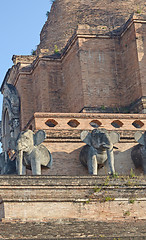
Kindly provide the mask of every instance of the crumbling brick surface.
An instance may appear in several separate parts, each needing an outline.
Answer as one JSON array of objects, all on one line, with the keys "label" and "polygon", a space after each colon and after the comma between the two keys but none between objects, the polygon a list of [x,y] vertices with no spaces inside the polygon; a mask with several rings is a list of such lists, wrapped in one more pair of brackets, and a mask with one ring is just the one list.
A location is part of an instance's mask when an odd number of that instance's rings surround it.
[{"label": "crumbling brick surface", "polygon": [[146,221],[142,221],[128,222],[130,221],[122,222],[112,222],[106,223],[108,222],[92,221],[86,221],[73,219],[69,219],[65,220],[61,219],[56,221],[52,220],[45,222],[33,222],[25,223],[20,221],[14,222],[16,221],[10,222],[0,222],[0,234],[1,240],[8,239],[8,240],[25,239],[33,240],[37,239],[41,240],[45,239],[54,240],[58,239],[64,240],[68,239],[69,240],[78,240],[82,239],[87,240],[92,240],[96,239],[101,240],[111,240],[116,239],[127,240],[131,239],[132,240],[142,240],[146,239],[146,233],[145,229]]},{"label": "crumbling brick surface", "polygon": [[117,221],[126,222],[124,221],[133,222],[141,220],[146,220],[145,215],[145,211],[146,207],[145,202],[146,195],[145,188],[146,182],[144,177],[130,176],[129,177],[123,176],[118,176],[114,178],[106,176],[102,177],[92,176],[46,176],[1,176],[0,193],[1,198],[0,207],[0,219],[3,221],[31,221],[42,221],[46,222],[50,220],[57,220],[64,219],[65,222],[68,219],[78,219],[86,221],[94,221],[113,222]]},{"label": "crumbling brick surface", "polygon": [[135,12],[142,15],[145,14],[146,4],[144,0],[111,0],[82,0],[84,1],[78,0],[71,1],[63,0],[55,0],[48,18],[42,30],[41,35],[41,40],[39,48],[47,48],[51,51],[54,51],[54,45],[57,45],[59,49],[63,48],[68,40],[72,35],[78,24],[88,24],[91,26],[98,26],[100,25],[109,30],[107,31],[111,31],[118,28],[118,27],[123,25],[129,18],[132,13]]}]

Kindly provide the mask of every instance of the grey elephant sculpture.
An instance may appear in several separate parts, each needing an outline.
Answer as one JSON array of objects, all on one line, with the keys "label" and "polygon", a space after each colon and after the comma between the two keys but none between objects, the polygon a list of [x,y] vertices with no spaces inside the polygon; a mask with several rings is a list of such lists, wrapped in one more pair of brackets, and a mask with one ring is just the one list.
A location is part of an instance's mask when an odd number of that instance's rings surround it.
[{"label": "grey elephant sculpture", "polygon": [[5,159],[5,152],[1,152],[3,153],[0,153],[0,174],[3,175],[16,174],[16,162],[15,158],[13,161],[10,160],[8,154],[7,155],[7,162]]},{"label": "grey elephant sculpture", "polygon": [[134,146],[131,152],[131,157],[133,161],[136,168],[142,168],[145,175],[146,175],[146,130],[143,134],[141,131],[137,131],[134,135],[135,141],[139,143],[138,145]]},{"label": "grey elephant sculpture", "polygon": [[3,174],[4,174],[5,170],[5,164],[6,166],[5,157],[5,152],[1,152],[3,153],[0,153],[0,173]]},{"label": "grey elephant sculpture", "polygon": [[81,162],[84,166],[88,168],[88,170],[89,174],[93,175],[97,175],[98,167],[99,164],[103,164],[108,158],[109,167],[110,165],[110,169],[112,176],[115,172],[114,163],[113,144],[119,142],[120,136],[118,133],[114,132],[113,131],[109,133],[104,129],[93,129],[91,133],[88,131],[82,131],[81,134],[81,140],[87,144],[81,150],[79,158]]},{"label": "grey elephant sculpture", "polygon": [[22,175],[25,174],[26,168],[32,170],[32,174],[35,175],[41,175],[41,166],[51,168],[53,159],[52,158],[51,154],[46,147],[42,144],[41,144],[44,140],[46,136],[44,131],[40,130],[35,133],[34,132],[30,130],[25,130],[27,131],[24,131],[19,134],[17,139],[11,138],[9,145],[10,149],[16,150],[15,151],[17,156],[16,165],[18,175]]}]

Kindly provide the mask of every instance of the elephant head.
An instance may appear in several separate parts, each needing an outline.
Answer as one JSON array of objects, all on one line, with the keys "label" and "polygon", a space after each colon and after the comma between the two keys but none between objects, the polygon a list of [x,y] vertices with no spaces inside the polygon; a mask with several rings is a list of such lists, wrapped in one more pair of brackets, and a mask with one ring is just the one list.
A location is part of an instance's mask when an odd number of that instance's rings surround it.
[{"label": "elephant head", "polygon": [[131,157],[133,161],[136,168],[142,168],[144,172],[145,175],[146,173],[146,130],[143,134],[141,131],[137,131],[134,135],[135,141],[139,143],[138,145],[134,146],[131,152]]},{"label": "elephant head", "polygon": [[118,133],[112,131],[112,132],[109,133],[105,130],[107,129],[93,129],[91,133],[88,131],[82,131],[81,134],[81,140],[87,144],[88,145],[93,147],[98,150],[104,150],[112,148],[113,144],[114,144],[118,142],[120,137]]},{"label": "elephant head", "polygon": [[9,145],[10,149],[14,149],[16,151],[17,155],[17,165],[18,173],[20,176],[23,172],[23,166],[26,166],[28,169],[31,166],[32,171],[34,175],[40,175],[41,169],[41,165],[49,167],[51,167],[52,162],[52,158],[50,153],[47,148],[43,145],[41,144],[45,139],[46,135],[44,131],[42,130],[40,130],[35,133],[34,132],[30,130],[25,130],[27,131],[23,131],[19,134],[17,139],[11,139],[9,143]]},{"label": "elephant head", "polygon": [[27,152],[28,154],[31,153],[34,148],[35,147],[39,145],[45,140],[46,136],[45,132],[42,130],[40,130],[35,133],[33,131],[29,130],[25,131],[22,131],[19,135],[16,141],[16,150],[19,151]]},{"label": "elephant head", "polygon": [[141,131],[137,131],[134,135],[134,137],[136,141],[137,142],[141,145],[146,149],[146,130],[143,134]]},{"label": "elephant head", "polygon": [[120,137],[118,133],[114,132],[113,131],[109,133],[104,129],[93,129],[91,133],[88,131],[83,131],[81,134],[81,140],[87,144],[88,145],[84,146],[80,154],[80,160],[82,163],[82,164],[87,166],[88,168],[89,173],[92,174],[96,175],[97,173],[97,168],[98,164],[102,164],[108,159],[109,164],[111,172],[111,174],[114,174],[115,173],[114,164],[113,145],[118,142],[119,142]]}]

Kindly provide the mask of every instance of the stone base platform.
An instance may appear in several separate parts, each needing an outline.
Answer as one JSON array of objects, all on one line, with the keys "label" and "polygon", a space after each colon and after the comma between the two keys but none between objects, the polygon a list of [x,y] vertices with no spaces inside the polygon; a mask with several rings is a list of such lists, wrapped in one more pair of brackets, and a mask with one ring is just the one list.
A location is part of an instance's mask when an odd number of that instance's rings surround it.
[{"label": "stone base platform", "polygon": [[41,239],[58,239],[67,240],[90,239],[127,240],[131,239],[136,240],[141,240],[146,239],[146,178],[142,176],[119,176],[114,178],[107,176],[102,177],[100,176],[52,176],[0,176],[0,239],[6,239],[10,240],[23,239]]},{"label": "stone base platform", "polygon": [[47,221],[51,219],[55,220],[62,219],[83,219],[86,221],[92,220],[93,221],[126,221],[124,220],[133,221],[146,219],[146,178],[139,176],[131,178],[126,176],[119,176],[114,178],[107,176],[103,177],[91,176],[80,176],[82,177],[74,176],[71,177],[67,176],[0,176],[0,219],[3,221],[19,220],[26,221]]},{"label": "stone base platform", "polygon": [[15,222],[0,222],[0,240],[20,240],[24,239],[29,240],[37,240],[35,239],[44,240],[46,239],[53,240],[96,240],[146,240],[146,221],[140,221],[142,220],[131,222],[127,221],[123,222],[111,222],[89,221],[84,221],[80,219],[79,220],[75,219],[68,219],[66,220],[63,219],[59,220],[51,220],[47,222],[20,222],[22,221]]}]

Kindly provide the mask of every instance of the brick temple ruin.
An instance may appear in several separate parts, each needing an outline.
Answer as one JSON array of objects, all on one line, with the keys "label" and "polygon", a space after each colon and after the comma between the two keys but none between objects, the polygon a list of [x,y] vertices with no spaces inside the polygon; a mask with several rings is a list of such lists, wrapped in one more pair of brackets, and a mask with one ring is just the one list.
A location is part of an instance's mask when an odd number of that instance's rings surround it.
[{"label": "brick temple ruin", "polygon": [[[118,225],[124,221],[141,221],[141,225],[137,222],[141,236],[142,240],[146,235],[139,227],[144,225],[146,204],[145,183],[142,170],[135,168],[131,158],[132,147],[136,145],[134,134],[137,130],[146,131],[146,21],[146,3],[142,0],[132,1],[106,0],[81,0],[55,0],[40,35],[40,43],[32,55],[24,56],[13,55],[12,59],[14,64],[7,72],[1,87],[1,91],[4,96],[3,100],[2,121],[2,147],[6,156],[10,149],[8,144],[10,137],[17,137],[20,131],[28,129],[35,131],[42,129],[46,132],[47,137],[43,144],[50,150],[53,157],[53,165],[51,169],[43,171],[44,178],[38,177],[0,176],[1,182],[0,195],[2,199],[0,214],[1,219],[15,219],[30,220],[63,219],[84,219],[92,221],[102,221],[109,225],[111,221],[118,221]],[[140,178],[130,181],[128,177],[119,180],[109,180],[110,186],[103,186],[109,171],[107,164],[97,172],[100,177],[89,177],[87,170],[79,161],[79,154],[84,144],[80,138],[80,133],[84,130],[92,131],[93,125],[111,131],[117,131],[120,135],[120,142],[114,145],[118,148],[114,150],[115,160],[115,168],[119,175],[128,176],[131,171]],[[95,186],[104,188],[115,201],[106,202],[102,201],[97,203]],[[95,238],[95,233],[86,234],[88,240],[90,235]],[[137,203],[129,205],[130,199]],[[41,209],[44,203],[43,209],[38,213],[36,208]],[[21,198],[23,202],[23,207],[19,203]],[[27,170],[27,175],[31,175],[31,171]],[[124,191],[117,190],[115,185]],[[138,187],[135,193],[135,183]],[[116,235],[109,234],[120,237],[120,232]],[[129,229],[129,236],[133,236]],[[73,233],[77,240],[77,233]],[[124,239],[128,239],[128,232]],[[23,190],[27,185],[27,191]]]}]

